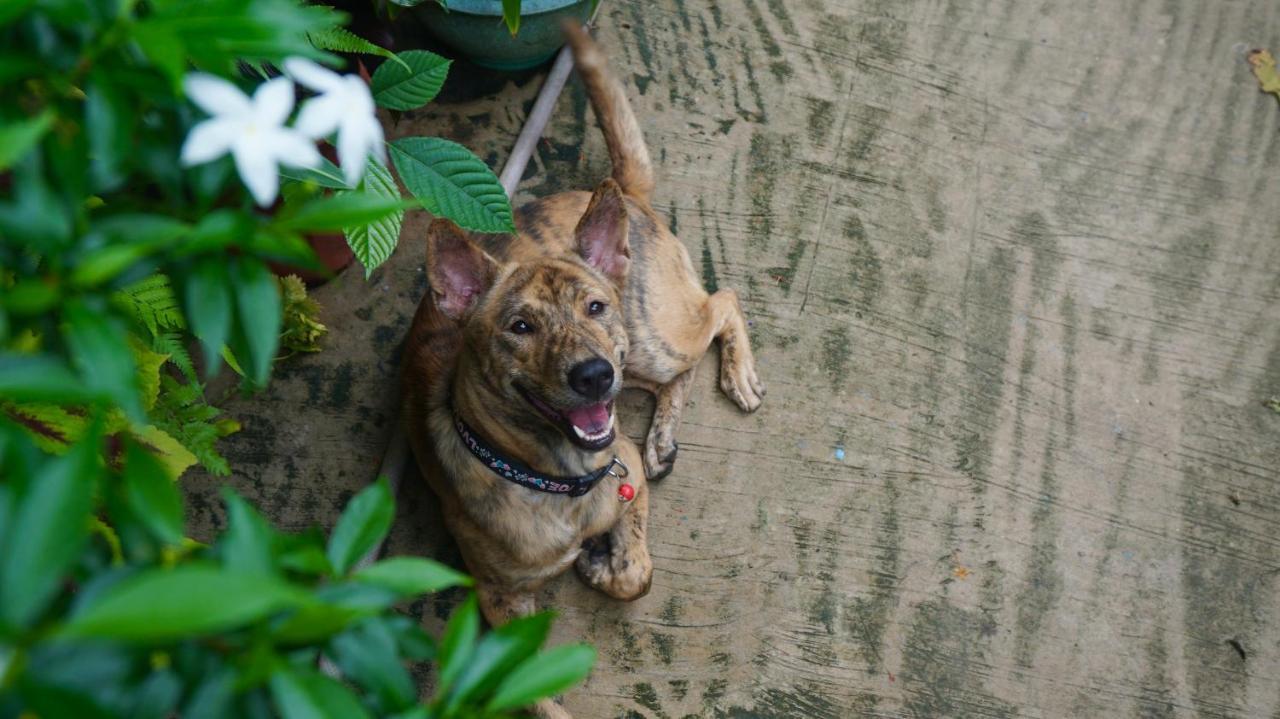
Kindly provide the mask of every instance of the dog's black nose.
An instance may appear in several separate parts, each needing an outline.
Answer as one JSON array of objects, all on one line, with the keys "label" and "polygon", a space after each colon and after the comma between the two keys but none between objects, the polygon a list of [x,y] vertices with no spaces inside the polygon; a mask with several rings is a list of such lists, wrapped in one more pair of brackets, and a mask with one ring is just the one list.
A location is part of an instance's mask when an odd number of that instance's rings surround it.
[{"label": "dog's black nose", "polygon": [[614,379],[614,370],[610,362],[600,358],[595,358],[577,364],[569,371],[568,382],[571,388],[582,396],[592,400],[597,400],[604,396],[612,386]]}]

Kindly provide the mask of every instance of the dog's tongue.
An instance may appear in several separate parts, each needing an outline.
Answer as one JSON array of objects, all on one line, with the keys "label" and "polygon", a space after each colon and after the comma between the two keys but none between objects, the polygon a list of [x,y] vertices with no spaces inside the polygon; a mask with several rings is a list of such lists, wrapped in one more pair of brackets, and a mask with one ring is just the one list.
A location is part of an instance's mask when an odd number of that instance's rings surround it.
[{"label": "dog's tongue", "polygon": [[595,435],[604,431],[608,426],[610,413],[606,402],[568,410],[565,415],[571,423],[587,435]]}]

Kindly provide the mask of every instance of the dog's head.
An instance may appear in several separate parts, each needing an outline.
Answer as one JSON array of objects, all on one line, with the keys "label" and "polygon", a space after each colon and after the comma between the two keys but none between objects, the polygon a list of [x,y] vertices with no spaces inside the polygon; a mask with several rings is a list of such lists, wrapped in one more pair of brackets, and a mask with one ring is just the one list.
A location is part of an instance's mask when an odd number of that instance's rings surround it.
[{"label": "dog's head", "polygon": [[607,181],[598,188],[575,231],[575,253],[504,265],[483,252],[454,223],[437,219],[428,229],[428,277],[436,307],[462,327],[468,348],[467,359],[499,400],[523,409],[529,421],[554,427],[575,445],[588,450],[604,449],[615,439],[614,399],[620,390],[628,340],[621,310],[620,289],[629,267],[628,222],[623,196],[615,182]]}]

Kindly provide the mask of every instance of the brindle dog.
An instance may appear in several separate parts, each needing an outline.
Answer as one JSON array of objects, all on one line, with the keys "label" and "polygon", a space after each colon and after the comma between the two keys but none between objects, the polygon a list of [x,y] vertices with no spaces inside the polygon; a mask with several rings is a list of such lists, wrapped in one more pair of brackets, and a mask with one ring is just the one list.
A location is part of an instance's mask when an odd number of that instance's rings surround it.
[{"label": "brindle dog", "polygon": [[[697,363],[715,338],[722,343],[720,386],[744,411],[757,409],[765,392],[756,372],[743,315],[734,291],[704,292],[685,248],[648,204],[653,185],[649,153],[621,86],[608,75],[602,53],[582,29],[566,28],[577,66],[603,130],[614,170],[593,193],[567,192],[532,202],[517,211],[518,235],[470,235],[446,220],[434,220],[427,232],[428,295],[420,304],[408,339],[402,380],[406,429],[421,469],[442,502],[445,520],[475,578],[482,611],[493,625],[533,611],[535,590],[572,565],[589,585],[621,600],[636,600],[650,589],[652,566],[646,543],[648,496],[646,481],[669,474],[676,453],[675,432]],[[583,476],[608,464],[615,457],[632,470],[626,479],[608,475],[586,495],[574,497],[537,491],[501,478],[471,452],[455,427],[459,417],[501,453],[547,475]],[[627,437],[616,437],[614,400],[623,385],[623,367],[628,383],[652,391],[658,400],[643,455]],[[545,701],[536,708],[542,716],[567,717],[559,706]],[[635,488],[633,501],[620,501],[619,487],[625,480]]]}]

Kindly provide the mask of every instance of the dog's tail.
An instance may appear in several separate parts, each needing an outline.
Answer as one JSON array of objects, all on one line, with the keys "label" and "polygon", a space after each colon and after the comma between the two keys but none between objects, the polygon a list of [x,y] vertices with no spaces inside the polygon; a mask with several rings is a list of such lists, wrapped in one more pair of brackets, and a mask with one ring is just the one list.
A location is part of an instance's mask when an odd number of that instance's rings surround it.
[{"label": "dog's tail", "polygon": [[598,46],[582,27],[571,23],[566,23],[565,28],[568,44],[572,48],[576,67],[585,84],[589,98],[602,129],[612,162],[612,176],[626,193],[643,200],[648,200],[654,184],[650,157],[637,121],[622,87],[609,72],[605,56]]}]

